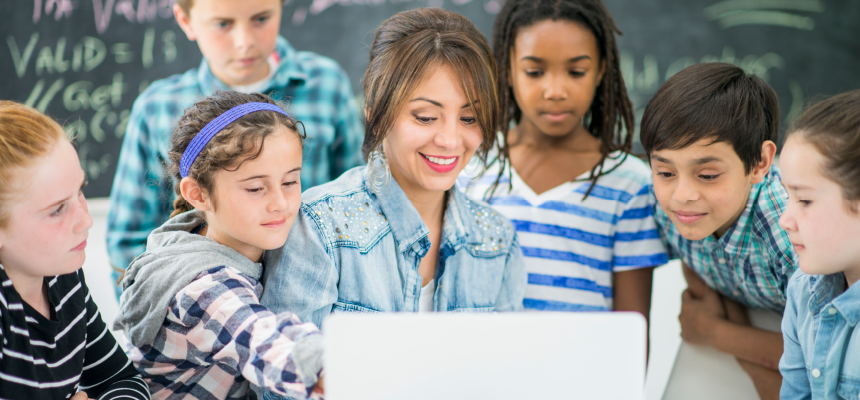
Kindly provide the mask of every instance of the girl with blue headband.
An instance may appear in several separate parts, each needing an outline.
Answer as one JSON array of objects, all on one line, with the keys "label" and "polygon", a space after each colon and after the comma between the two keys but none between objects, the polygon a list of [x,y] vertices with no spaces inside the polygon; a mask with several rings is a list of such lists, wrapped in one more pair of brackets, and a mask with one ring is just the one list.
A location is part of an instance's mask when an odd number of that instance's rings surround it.
[{"label": "girl with blue headband", "polygon": [[301,190],[302,140],[295,121],[267,95],[218,92],[187,109],[172,137],[170,159],[176,194],[172,218],[148,236],[146,251],[129,265],[122,283],[124,290],[114,328],[125,330],[129,343],[129,355],[157,399],[186,394],[196,398],[246,398],[251,384],[288,396],[303,398],[322,388],[318,383],[321,370],[321,336],[315,325],[301,322],[292,312],[273,313],[258,303],[263,290],[261,283],[263,252],[283,246],[299,210]]}]

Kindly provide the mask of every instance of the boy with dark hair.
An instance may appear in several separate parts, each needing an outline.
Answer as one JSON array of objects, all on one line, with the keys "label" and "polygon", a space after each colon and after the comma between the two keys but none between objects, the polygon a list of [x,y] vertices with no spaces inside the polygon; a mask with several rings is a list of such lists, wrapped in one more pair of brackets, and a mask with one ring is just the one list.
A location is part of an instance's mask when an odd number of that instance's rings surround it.
[{"label": "boy with dark hair", "polygon": [[641,138],[654,176],[653,193],[660,206],[653,211],[671,258],[681,258],[688,287],[683,294],[680,319],[683,339],[689,343],[711,347],[734,356],[752,380],[761,398],[777,398],[781,381],[777,365],[783,350],[782,334],[750,327],[745,308],[770,310],[781,315],[786,303],[785,291],[790,277],[797,267],[796,255],[787,235],[777,224],[787,198],[777,167],[772,166],[778,133],[779,112],[776,94],[763,80],[732,65],[721,63],[705,63],[688,67],[672,77],[661,87],[646,107],[641,124]]},{"label": "boy with dark hair", "polygon": [[361,149],[363,130],[348,76],[334,60],[310,52],[297,51],[283,38],[278,35],[284,0],[177,0],[174,9],[176,20],[189,40],[196,41],[204,57],[199,67],[152,83],[135,101],[125,135],[110,198],[107,237],[107,247],[116,280],[133,258],[144,252],[148,233],[164,223],[173,209],[173,183],[165,170],[170,136],[184,110],[200,99],[221,90],[233,90],[246,93],[259,92],[289,103],[289,113],[303,123],[308,136],[305,141],[301,184],[304,189],[330,181],[352,167],[362,164]]}]

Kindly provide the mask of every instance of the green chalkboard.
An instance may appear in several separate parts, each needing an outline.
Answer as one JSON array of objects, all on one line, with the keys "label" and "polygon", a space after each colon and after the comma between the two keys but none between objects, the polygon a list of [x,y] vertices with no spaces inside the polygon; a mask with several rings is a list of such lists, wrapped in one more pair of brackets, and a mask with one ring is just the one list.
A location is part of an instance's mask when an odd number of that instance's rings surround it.
[{"label": "green chalkboard", "polygon": [[[84,190],[89,197],[108,196],[128,115],[135,97],[152,81],[198,66],[201,58],[195,43],[187,40],[172,18],[172,0],[5,0],[0,3],[0,75],[0,98],[25,102],[57,118],[77,139],[82,165],[89,175],[90,185]],[[806,100],[821,95],[830,95],[860,87],[860,0],[605,0],[624,35],[620,40],[623,73],[638,115],[664,80],[685,66],[702,61],[722,61],[734,63],[765,78],[778,92],[784,123],[796,116]],[[488,37],[502,0],[287,0],[284,5],[281,32],[298,50],[310,50],[336,59],[347,71],[359,96],[368,50],[376,25],[393,14],[413,7],[440,6],[465,15]]]}]

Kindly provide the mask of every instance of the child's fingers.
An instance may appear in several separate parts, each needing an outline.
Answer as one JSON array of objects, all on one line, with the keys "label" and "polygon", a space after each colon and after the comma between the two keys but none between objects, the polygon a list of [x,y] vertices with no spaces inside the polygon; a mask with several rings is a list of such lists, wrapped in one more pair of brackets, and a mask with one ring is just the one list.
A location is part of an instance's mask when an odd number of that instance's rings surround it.
[{"label": "child's fingers", "polygon": [[80,391],[76,393],[69,399],[72,400],[89,400],[89,399],[88,395],[84,392],[82,391]]},{"label": "child's fingers", "polygon": [[713,300],[719,300],[720,296],[719,293],[709,287],[706,286],[704,290],[704,297]]}]

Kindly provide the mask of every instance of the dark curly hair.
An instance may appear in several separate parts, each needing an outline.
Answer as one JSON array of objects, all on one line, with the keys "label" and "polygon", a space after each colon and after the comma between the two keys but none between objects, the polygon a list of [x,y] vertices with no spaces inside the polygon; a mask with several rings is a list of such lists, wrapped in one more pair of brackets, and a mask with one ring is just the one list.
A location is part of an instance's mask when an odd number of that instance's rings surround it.
[{"label": "dark curly hair", "polygon": [[[265,139],[274,133],[278,127],[284,127],[295,134],[301,143],[305,135],[298,132],[296,125],[302,123],[278,112],[265,110],[250,113],[241,117],[217,133],[203,148],[189,169],[188,176],[193,177],[205,192],[212,193],[214,186],[214,173],[219,170],[235,171],[245,162],[257,158],[262,153]],[[230,91],[218,91],[214,95],[203,99],[186,109],[171,137],[170,164],[169,170],[176,183],[174,189],[177,197],[174,202],[172,217],[194,208],[182,195],[180,189],[181,178],[179,167],[183,153],[193,139],[209,122],[230,109],[245,103],[258,102],[273,104],[283,107],[268,96],[258,93],[248,94]]]}]

